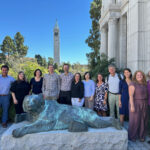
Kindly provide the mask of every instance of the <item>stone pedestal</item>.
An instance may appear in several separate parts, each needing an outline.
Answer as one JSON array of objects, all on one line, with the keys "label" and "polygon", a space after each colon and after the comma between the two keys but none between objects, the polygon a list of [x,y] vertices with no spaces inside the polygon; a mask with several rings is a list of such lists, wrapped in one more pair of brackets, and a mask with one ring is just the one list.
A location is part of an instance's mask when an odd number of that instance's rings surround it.
[{"label": "stone pedestal", "polygon": [[0,143],[1,147],[1,150],[127,150],[128,139],[128,135],[126,130],[125,129],[121,130],[116,130],[115,128],[111,127],[103,129],[97,129],[89,128],[89,132],[68,132],[67,130],[55,131],[44,132],[32,134],[25,135],[25,136],[20,138],[16,138],[12,137],[12,130],[16,128],[20,127],[26,124],[27,124],[27,122],[23,122],[18,124],[13,124],[2,136]]}]

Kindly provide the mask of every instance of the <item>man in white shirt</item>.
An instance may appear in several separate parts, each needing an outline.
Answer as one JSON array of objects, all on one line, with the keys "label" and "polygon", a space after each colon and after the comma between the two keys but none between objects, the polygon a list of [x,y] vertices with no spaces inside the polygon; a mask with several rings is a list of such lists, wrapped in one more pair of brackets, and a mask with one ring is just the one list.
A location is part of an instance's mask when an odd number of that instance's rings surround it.
[{"label": "man in white shirt", "polygon": [[110,65],[108,68],[109,73],[110,73],[107,80],[109,87],[109,103],[110,115],[111,117],[115,117],[115,105],[116,107],[117,113],[117,117],[119,120],[119,83],[121,79],[121,76],[120,78],[119,74],[116,73],[116,69],[114,65]]}]

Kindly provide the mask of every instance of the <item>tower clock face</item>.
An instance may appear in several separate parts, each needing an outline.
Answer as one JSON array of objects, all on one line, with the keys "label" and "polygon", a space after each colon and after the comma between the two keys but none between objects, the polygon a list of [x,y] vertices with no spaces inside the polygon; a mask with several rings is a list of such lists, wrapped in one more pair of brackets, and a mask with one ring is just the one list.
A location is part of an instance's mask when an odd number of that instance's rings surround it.
[{"label": "tower clock face", "polygon": [[54,35],[57,36],[58,36],[58,32],[55,32]]}]

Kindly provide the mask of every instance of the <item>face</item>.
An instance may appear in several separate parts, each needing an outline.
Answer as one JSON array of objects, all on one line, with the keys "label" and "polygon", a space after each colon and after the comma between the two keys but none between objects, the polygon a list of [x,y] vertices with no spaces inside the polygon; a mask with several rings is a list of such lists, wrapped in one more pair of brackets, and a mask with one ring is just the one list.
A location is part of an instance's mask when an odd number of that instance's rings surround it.
[{"label": "face", "polygon": [[7,76],[8,73],[8,69],[6,68],[2,68],[2,76]]},{"label": "face", "polygon": [[41,106],[44,102],[45,101],[41,99],[43,98],[37,95],[29,95],[31,96],[26,96],[24,99],[23,103],[23,107],[24,111],[28,112],[29,113],[33,112],[37,112],[37,109],[41,107]]},{"label": "face", "polygon": [[87,79],[87,81],[90,77],[89,73],[88,73],[85,75],[85,79]]},{"label": "face", "polygon": [[48,68],[49,72],[53,72],[54,70],[53,66],[49,66]]},{"label": "face", "polygon": [[36,72],[36,77],[40,77],[41,75],[41,73],[38,69]]},{"label": "face", "polygon": [[124,71],[124,75],[126,78],[130,78],[131,73],[127,70]]},{"label": "face", "polygon": [[68,65],[64,65],[63,69],[65,73],[66,72],[69,72],[69,66]]},{"label": "face", "polygon": [[138,72],[136,75],[136,79],[139,83],[140,82],[143,80],[143,76],[141,72]]},{"label": "face", "polygon": [[109,67],[108,70],[110,74],[115,74],[115,68],[113,67]]},{"label": "face", "polygon": [[80,76],[81,75],[77,74],[75,76],[75,80],[77,83],[80,79]]},{"label": "face", "polygon": [[24,74],[22,73],[19,74],[19,79],[22,80],[24,80]]},{"label": "face", "polygon": [[97,81],[102,81],[103,78],[102,75],[99,74],[97,78],[99,80]]}]

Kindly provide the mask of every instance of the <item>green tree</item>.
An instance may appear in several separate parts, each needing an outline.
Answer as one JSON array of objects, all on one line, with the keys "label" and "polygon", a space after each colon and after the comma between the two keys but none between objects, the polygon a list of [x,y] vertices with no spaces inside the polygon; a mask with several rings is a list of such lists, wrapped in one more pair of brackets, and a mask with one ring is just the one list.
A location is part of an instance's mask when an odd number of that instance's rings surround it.
[{"label": "green tree", "polygon": [[91,52],[86,54],[86,55],[88,59],[88,66],[91,72],[93,72],[93,68],[97,66],[98,64],[99,66],[100,55],[99,51],[100,47],[100,37],[99,24],[99,20],[101,16],[100,12],[102,4],[101,0],[93,0],[92,4],[91,2],[90,11],[90,17],[92,21],[92,26],[89,32],[91,34],[88,37],[85,42],[86,42],[91,49]]},{"label": "green tree", "polygon": [[3,55],[7,56],[8,61],[9,61],[9,57],[14,54],[15,50],[15,46],[13,41],[10,36],[6,36],[3,41],[1,46],[1,50],[2,52],[1,56],[5,56]]},{"label": "green tree", "polygon": [[47,62],[45,57],[43,57],[42,60],[42,65],[43,67],[47,67]]},{"label": "green tree", "polygon": [[27,55],[28,47],[24,45],[24,37],[19,33],[21,32],[17,32],[14,38],[14,43],[16,48],[15,49],[15,56],[19,58],[22,57],[26,56]]},{"label": "green tree", "polygon": [[35,54],[35,57],[37,61],[38,64],[42,66],[43,62],[43,59],[41,55],[37,54],[36,56]]},{"label": "green tree", "polygon": [[5,57],[4,53],[0,53],[0,64],[5,63],[6,59],[6,55]]},{"label": "green tree", "polygon": [[54,59],[52,57],[48,57],[48,64],[54,64]]}]

